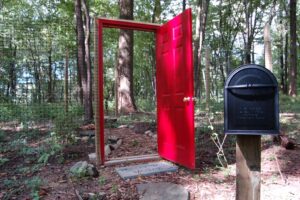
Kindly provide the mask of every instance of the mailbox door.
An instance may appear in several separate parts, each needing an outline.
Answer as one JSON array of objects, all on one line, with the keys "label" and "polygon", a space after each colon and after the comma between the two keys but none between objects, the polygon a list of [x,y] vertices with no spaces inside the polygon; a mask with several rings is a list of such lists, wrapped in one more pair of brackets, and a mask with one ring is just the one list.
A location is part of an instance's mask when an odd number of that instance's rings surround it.
[{"label": "mailbox door", "polygon": [[[157,79],[157,115],[158,113],[157,120],[158,125],[157,129],[158,133],[158,152],[161,157],[192,169],[195,168],[194,119],[194,102],[191,100],[194,94],[193,87],[193,73],[192,50],[192,26],[191,9],[189,9],[184,12],[165,24],[157,31],[156,38]],[[183,101],[185,97],[187,101]]]}]

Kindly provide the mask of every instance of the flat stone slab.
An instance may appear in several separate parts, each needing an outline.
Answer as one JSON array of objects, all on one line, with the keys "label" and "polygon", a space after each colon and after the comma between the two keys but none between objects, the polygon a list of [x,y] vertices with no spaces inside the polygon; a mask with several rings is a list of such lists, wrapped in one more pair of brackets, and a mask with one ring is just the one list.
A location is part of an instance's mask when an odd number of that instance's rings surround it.
[{"label": "flat stone slab", "polygon": [[139,195],[139,199],[142,200],[189,200],[189,193],[183,186],[171,183],[163,182],[159,183],[155,183],[139,184],[138,183],[137,188]]},{"label": "flat stone slab", "polygon": [[125,167],[116,168],[116,172],[124,179],[130,179],[135,178],[139,176],[149,176],[155,174],[163,173],[168,172],[174,172],[178,170],[178,167],[175,165],[171,163],[163,161],[158,161],[160,162],[155,162],[143,164],[136,165]]}]

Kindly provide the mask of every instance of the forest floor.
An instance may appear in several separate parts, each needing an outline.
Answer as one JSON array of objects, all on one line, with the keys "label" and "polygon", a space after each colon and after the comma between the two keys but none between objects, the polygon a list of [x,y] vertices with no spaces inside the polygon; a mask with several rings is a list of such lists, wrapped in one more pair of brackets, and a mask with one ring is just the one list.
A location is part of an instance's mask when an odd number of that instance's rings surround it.
[{"label": "forest floor", "polygon": [[[204,128],[200,130],[200,139],[203,146],[200,154],[201,164],[199,169],[192,171],[180,166],[177,172],[141,177],[124,181],[116,172],[114,168],[127,165],[121,164],[114,166],[98,166],[99,178],[70,178],[69,171],[72,165],[79,161],[88,160],[88,154],[94,152],[93,140],[85,139],[71,145],[67,145],[57,151],[54,143],[49,142],[49,125],[39,126],[25,132],[19,130],[16,123],[0,123],[0,199],[78,199],[78,192],[85,200],[88,193],[94,193],[105,192],[107,199],[138,199],[136,185],[140,183],[163,182],[170,182],[184,186],[190,193],[190,199],[217,200],[226,200],[235,199],[235,137],[227,138],[224,145],[225,155],[228,161],[228,168],[220,167],[216,154],[217,148],[212,141],[209,133]],[[300,140],[300,115],[296,114],[281,115],[281,130],[298,144],[294,150],[287,150],[272,141],[271,136],[263,136],[262,141],[261,186],[261,199],[280,200],[300,199],[300,150],[299,146]],[[124,143],[117,149],[107,158],[157,153],[156,139],[144,134],[138,134],[130,128],[111,128],[109,133],[122,139]],[[45,150],[44,146],[48,146],[48,151]]]}]

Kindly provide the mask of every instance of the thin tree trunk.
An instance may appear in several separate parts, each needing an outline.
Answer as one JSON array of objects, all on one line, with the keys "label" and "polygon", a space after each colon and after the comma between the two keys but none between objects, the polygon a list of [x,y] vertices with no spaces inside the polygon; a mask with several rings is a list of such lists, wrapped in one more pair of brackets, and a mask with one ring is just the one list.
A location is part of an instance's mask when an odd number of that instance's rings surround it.
[{"label": "thin tree trunk", "polygon": [[283,32],[281,30],[280,37],[279,49],[280,53],[280,88],[283,93],[284,93],[285,84],[284,80],[285,82],[284,73],[284,51],[283,38],[284,40],[283,36]]},{"label": "thin tree trunk", "polygon": [[196,29],[196,37],[194,43],[194,67],[195,87],[195,92],[197,97],[201,97],[201,84],[202,82],[201,77],[202,73],[201,64],[201,54],[204,38],[205,40],[205,34],[207,17],[209,5],[210,0],[198,0],[197,3],[197,8]]},{"label": "thin tree trunk", "polygon": [[[134,112],[137,110],[134,97],[133,90],[133,34],[133,30],[120,30],[119,41],[118,65],[117,67],[118,75],[118,111],[124,113],[129,113]],[[133,20],[133,0],[119,0],[120,14],[120,19],[126,19]]]},{"label": "thin tree trunk", "polygon": [[186,7],[186,0],[183,0],[182,2],[182,6],[183,10],[181,11],[185,11]]},{"label": "thin tree trunk", "polygon": [[290,0],[290,75],[289,73],[290,78],[290,82],[289,95],[292,96],[296,96],[297,94],[297,26],[296,28],[297,22],[297,17],[296,13],[297,9],[296,10],[297,4],[297,0]]},{"label": "thin tree trunk", "polygon": [[48,59],[48,80],[49,78],[48,85],[48,102],[53,102],[53,81],[52,72],[53,74],[52,69],[52,42],[50,42],[50,46],[51,45],[48,54],[49,52]]},{"label": "thin tree trunk", "polygon": [[268,23],[267,22],[264,28],[264,47],[265,63],[265,67],[271,71],[271,72],[273,71],[272,62],[272,55],[271,48],[270,31],[270,24]]},{"label": "thin tree trunk", "polygon": [[68,95],[69,97],[68,92],[68,78],[69,74],[68,76],[69,62],[69,51],[70,50],[66,49],[65,66],[65,72],[64,87],[64,96],[65,108],[65,112],[68,113],[68,106],[69,102]]},{"label": "thin tree trunk", "polygon": [[206,89],[206,110],[210,111],[209,110],[210,98],[210,52],[209,48],[207,48],[205,54],[206,52],[205,57],[205,79],[206,85],[205,83]]},{"label": "thin tree trunk", "polygon": [[9,72],[9,81],[7,93],[7,96],[14,98],[16,97],[17,78],[15,62],[17,50],[17,46],[14,46],[14,48],[10,42],[11,58]]},{"label": "thin tree trunk", "polygon": [[[153,100],[155,103],[156,99],[156,67],[155,50],[155,40],[153,40],[153,45],[151,46],[152,60],[151,79],[151,84],[153,91]],[[152,23],[156,23],[160,22],[161,9],[161,5],[160,0],[155,0],[155,3],[152,18]]]},{"label": "thin tree trunk", "polygon": [[288,53],[288,44],[289,36],[290,35],[286,34],[285,41],[285,53],[284,51],[285,57],[284,73],[285,74],[284,76],[285,78],[284,83],[285,81],[284,94],[286,94],[287,96],[288,92],[288,68],[289,64]]}]

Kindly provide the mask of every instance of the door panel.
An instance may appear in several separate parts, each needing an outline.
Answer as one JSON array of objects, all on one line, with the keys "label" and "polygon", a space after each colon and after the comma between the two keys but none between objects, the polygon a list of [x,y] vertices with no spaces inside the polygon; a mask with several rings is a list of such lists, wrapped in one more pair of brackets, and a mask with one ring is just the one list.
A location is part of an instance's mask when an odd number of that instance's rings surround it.
[{"label": "door panel", "polygon": [[157,30],[156,39],[157,79],[157,101],[158,145],[158,152],[161,157],[192,169],[195,168],[195,164],[194,111],[194,103],[190,101],[183,102],[184,97],[188,97],[192,98],[194,94],[193,87],[192,42],[192,26],[191,9],[189,9],[184,12],[165,24]]}]

